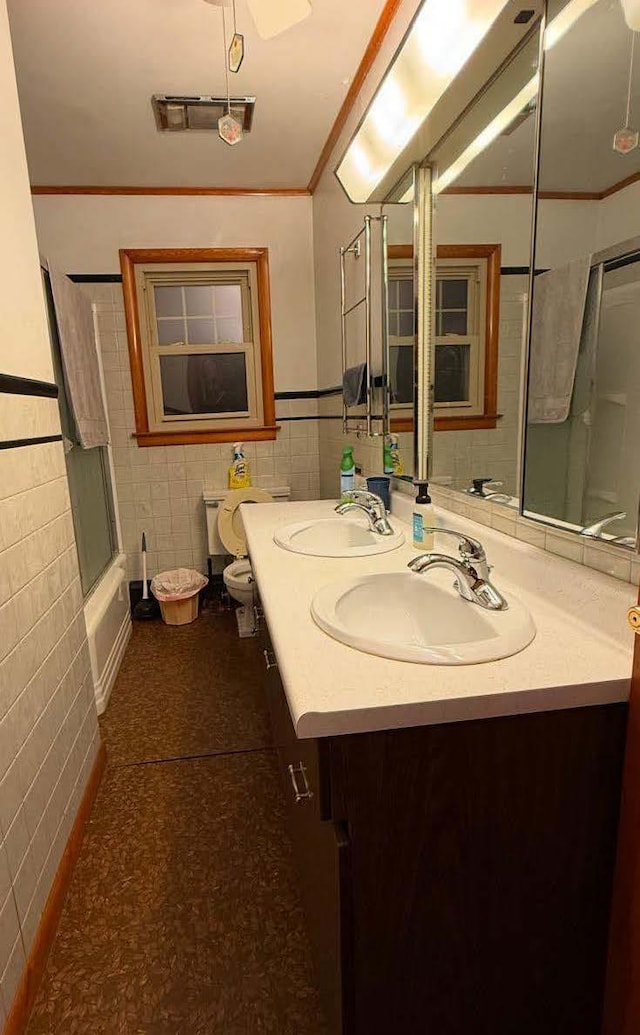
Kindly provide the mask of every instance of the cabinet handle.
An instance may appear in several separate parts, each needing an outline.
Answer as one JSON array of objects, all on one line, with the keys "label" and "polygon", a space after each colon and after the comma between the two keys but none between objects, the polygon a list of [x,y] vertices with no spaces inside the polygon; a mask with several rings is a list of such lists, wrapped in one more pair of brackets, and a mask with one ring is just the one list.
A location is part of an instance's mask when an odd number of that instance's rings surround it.
[{"label": "cabinet handle", "polygon": [[262,620],[264,616],[264,611],[260,605],[256,604],[254,607],[254,622],[256,631],[260,630],[262,624]]},{"label": "cabinet handle", "polygon": [[271,668],[277,668],[277,661],[274,654],[272,654],[266,647],[263,651],[263,655],[265,660],[265,665],[268,672]]},{"label": "cabinet handle", "polygon": [[[293,788],[295,801],[296,803],[313,798],[313,793],[309,786],[306,774],[306,769],[303,763],[300,761],[296,767],[293,763],[288,765],[288,770]],[[299,776],[304,786],[304,790],[301,790],[297,778]]]}]

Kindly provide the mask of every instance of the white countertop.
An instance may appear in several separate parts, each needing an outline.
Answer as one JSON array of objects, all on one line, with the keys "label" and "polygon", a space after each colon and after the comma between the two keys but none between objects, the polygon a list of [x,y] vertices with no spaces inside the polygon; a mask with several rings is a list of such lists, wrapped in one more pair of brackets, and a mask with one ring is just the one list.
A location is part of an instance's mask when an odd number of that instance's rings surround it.
[{"label": "white countertop", "polygon": [[[506,597],[516,596],[531,610],[537,629],[536,639],[524,651],[500,661],[460,666],[427,665],[389,660],[355,650],[331,638],[317,627],[310,614],[310,602],[318,589],[329,582],[369,573],[403,570],[416,552],[411,543],[411,527],[392,521],[406,532],[407,545],[387,554],[354,559],[308,557],[285,551],[272,542],[275,529],[289,523],[333,514],[335,501],[243,505],[242,512],[252,564],[295,729],[300,738],[353,733],[619,702],[628,700],[634,637],[627,624],[626,611],[637,600],[635,587],[563,559],[441,509],[436,509],[437,524],[469,534],[482,542],[493,569],[491,579]],[[452,589],[450,572],[435,572],[431,576]],[[435,546],[451,554],[451,541],[443,539]]]}]

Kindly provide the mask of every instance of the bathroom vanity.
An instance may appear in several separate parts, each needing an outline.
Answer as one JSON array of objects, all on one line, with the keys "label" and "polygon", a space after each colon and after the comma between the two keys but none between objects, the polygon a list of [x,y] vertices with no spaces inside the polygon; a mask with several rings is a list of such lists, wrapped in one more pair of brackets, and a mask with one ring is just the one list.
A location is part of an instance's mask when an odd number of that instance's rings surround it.
[{"label": "bathroom vanity", "polygon": [[310,618],[310,602],[318,588],[346,575],[404,570],[415,553],[410,545],[378,556],[350,560],[285,554],[272,540],[275,530],[291,522],[332,515],[331,501],[243,508],[243,519],[261,599],[266,690],[300,884],[329,1031],[337,1035],[407,1035],[422,1032],[453,1035],[597,1035],[600,1030],[608,922],[632,648],[624,622],[633,588],[550,556],[526,545],[441,511],[438,523],[482,539],[501,592],[522,599],[538,626],[535,640],[522,653],[483,665],[426,665],[388,660],[352,649],[324,634]]}]

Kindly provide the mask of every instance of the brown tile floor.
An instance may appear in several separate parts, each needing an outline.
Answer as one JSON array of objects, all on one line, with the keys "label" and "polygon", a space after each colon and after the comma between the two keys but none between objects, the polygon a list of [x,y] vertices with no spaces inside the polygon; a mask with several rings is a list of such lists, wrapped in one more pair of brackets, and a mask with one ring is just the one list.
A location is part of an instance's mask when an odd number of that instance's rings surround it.
[{"label": "brown tile floor", "polygon": [[194,625],[174,630],[156,623],[137,626],[102,726],[108,752],[108,763],[29,1028],[29,1035],[258,1035],[319,1035],[323,1031],[282,807],[274,756],[268,745],[267,721],[260,692],[260,651],[257,641],[237,639],[232,615],[203,615]]}]

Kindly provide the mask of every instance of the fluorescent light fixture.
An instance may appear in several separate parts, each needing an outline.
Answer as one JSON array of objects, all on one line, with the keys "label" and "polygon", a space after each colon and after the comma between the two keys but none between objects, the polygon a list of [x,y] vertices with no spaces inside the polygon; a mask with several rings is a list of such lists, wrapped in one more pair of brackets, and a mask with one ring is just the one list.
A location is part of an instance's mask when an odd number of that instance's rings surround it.
[{"label": "fluorescent light fixture", "polygon": [[336,172],[349,198],[354,202],[366,202],[490,28],[509,0],[425,0]]},{"label": "fluorescent light fixture", "polygon": [[548,25],[545,32],[544,49],[548,51],[567,33],[581,16],[598,2],[598,0],[571,0],[555,18]]},{"label": "fluorescent light fixture", "polygon": [[432,190],[434,194],[440,193],[456,179],[460,176],[466,167],[502,133],[525,107],[535,98],[538,90],[538,77],[536,74],[518,93],[481,132],[475,139],[447,169],[433,181]]},{"label": "fluorescent light fixture", "polygon": [[[498,114],[447,169],[435,178],[432,185],[432,194],[439,194],[458,178],[471,162],[481,154],[513,121],[520,113],[537,95],[539,83],[539,77],[537,73]],[[547,26],[544,38],[544,48],[547,52],[566,34],[581,16],[599,0],[571,0]]]}]

